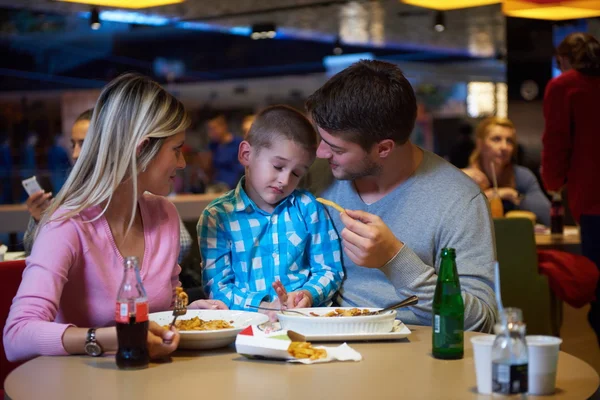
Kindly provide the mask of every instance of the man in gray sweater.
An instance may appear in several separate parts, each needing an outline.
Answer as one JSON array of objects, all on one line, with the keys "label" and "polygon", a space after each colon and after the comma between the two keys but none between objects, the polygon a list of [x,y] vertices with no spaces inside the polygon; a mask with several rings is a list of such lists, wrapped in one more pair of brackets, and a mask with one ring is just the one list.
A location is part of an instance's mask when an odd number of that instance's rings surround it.
[{"label": "man in gray sweater", "polygon": [[479,188],[468,176],[441,158],[412,144],[409,139],[416,117],[416,100],[412,86],[396,66],[385,62],[361,60],[339,73],[308,98],[306,108],[317,127],[322,139],[317,151],[318,161],[311,171],[309,185],[315,194],[337,203],[347,210],[343,213],[328,210],[343,241],[343,260],[346,276],[336,301],[340,306],[375,307],[388,306],[414,294],[419,296],[419,304],[399,311],[399,318],[405,323],[431,325],[432,302],[436,284],[441,250],[445,247],[456,248],[457,265],[465,306],[465,330],[491,331],[495,322],[496,306],[493,285],[495,252],[491,218],[486,200]]}]

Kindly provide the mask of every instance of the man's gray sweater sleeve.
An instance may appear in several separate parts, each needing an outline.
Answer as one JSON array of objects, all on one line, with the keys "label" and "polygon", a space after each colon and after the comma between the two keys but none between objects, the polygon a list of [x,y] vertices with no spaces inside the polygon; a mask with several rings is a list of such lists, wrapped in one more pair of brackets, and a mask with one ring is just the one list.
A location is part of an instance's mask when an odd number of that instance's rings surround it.
[{"label": "man's gray sweater sleeve", "polygon": [[[483,194],[479,193],[468,202],[463,202],[463,207],[457,204],[452,213],[445,214],[438,231],[436,239],[438,250],[448,246],[457,249],[457,266],[465,307],[465,330],[491,331],[496,318],[496,307],[493,286],[494,273],[493,264],[495,249],[489,244],[494,242],[488,207]],[[403,298],[415,294],[419,296],[419,303],[411,309],[424,325],[430,325],[432,317],[431,313],[433,297],[437,280],[437,266],[426,265],[406,244],[399,253],[386,265],[380,269],[395,287],[399,296]],[[394,231],[394,227],[389,227]]]}]

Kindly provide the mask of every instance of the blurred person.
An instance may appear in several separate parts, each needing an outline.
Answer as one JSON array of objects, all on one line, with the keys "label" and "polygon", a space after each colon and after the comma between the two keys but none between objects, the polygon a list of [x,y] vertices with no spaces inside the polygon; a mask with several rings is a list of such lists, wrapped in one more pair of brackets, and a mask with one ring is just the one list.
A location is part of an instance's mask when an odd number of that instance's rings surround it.
[{"label": "blurred person", "polygon": [[202,270],[205,292],[212,298],[222,300],[229,308],[256,311],[255,306],[294,308],[329,305],[331,299],[340,286],[343,277],[339,239],[324,207],[307,191],[297,189],[298,184],[315,159],[317,136],[313,126],[303,114],[290,107],[278,105],[266,108],[258,114],[246,140],[239,146],[239,160],[245,168],[245,175],[235,188],[211,203],[203,212],[198,223],[199,246],[202,258]]},{"label": "blurred person", "polygon": [[231,189],[235,187],[244,172],[244,168],[240,163],[238,159],[238,149],[241,142],[242,138],[234,136],[229,130],[225,117],[222,113],[207,121],[207,129],[210,142],[209,147],[212,159],[211,166],[212,183],[218,185],[226,185],[226,189]]},{"label": "blurred person", "polygon": [[513,162],[517,148],[516,137],[516,130],[513,123],[508,118],[490,117],[480,122],[476,129],[476,146],[469,160],[469,167],[462,170],[475,181],[490,200],[496,196],[493,180],[492,162],[494,167],[498,186],[497,194],[502,201],[504,212],[515,210],[524,210],[532,212],[536,215],[537,220],[549,227],[550,223],[550,202],[542,190],[538,181],[532,171],[525,167],[513,164]]},{"label": "blurred person", "polygon": [[[547,84],[544,100],[545,127],[542,139],[543,145],[541,174],[544,185],[549,192],[561,192],[565,184],[570,209],[573,217],[580,226],[582,254],[591,260],[600,268],[600,187],[598,183],[597,174],[600,169],[600,158],[597,153],[600,146],[600,136],[597,117],[597,106],[600,102],[600,44],[597,39],[586,33],[571,33],[556,48],[556,58],[562,73]],[[600,283],[596,290],[596,300],[592,302],[588,319],[597,336],[600,346]]]},{"label": "blurred person", "polygon": [[490,331],[495,324],[496,306],[493,286],[495,257],[492,223],[485,197],[474,182],[442,158],[413,144],[409,138],[416,122],[417,108],[414,90],[400,69],[394,65],[383,61],[361,60],[335,75],[307,99],[306,108],[321,137],[316,156],[324,161],[311,169],[310,186],[315,194],[338,203],[346,210],[341,213],[328,210],[342,241],[345,278],[334,302],[341,306],[360,307],[386,307],[414,295],[419,297],[418,304],[398,311],[397,318],[408,324],[432,325],[432,306],[441,252],[444,247],[454,247],[464,303],[464,330]]},{"label": "blurred person", "polygon": [[245,116],[244,117],[241,124],[242,135],[244,139],[246,138],[249,131],[252,125],[252,124],[256,117],[254,114],[250,114]]},{"label": "blurred person", "polygon": [[[26,254],[30,254],[33,244],[33,234],[42,216],[42,214],[48,207],[52,199],[52,192],[47,192],[41,191],[30,195],[26,201],[26,205],[30,215],[28,226],[24,236],[23,243]],[[72,158],[75,163],[79,157],[92,117],[93,109],[88,109],[80,114],[72,126],[71,133]],[[180,217],[180,252],[178,258],[178,262],[180,265],[190,251],[192,243],[192,239],[183,222]]]},{"label": "blurred person", "polygon": [[[140,273],[148,298],[150,312],[163,311],[173,306],[180,269],[177,263],[178,235],[178,216],[174,205],[162,196],[169,195],[176,170],[186,167],[181,152],[189,121],[183,105],[156,83],[141,75],[125,74],[110,82],[102,91],[96,104],[81,155],[66,183],[43,215],[35,233],[36,239],[4,329],[4,345],[7,358],[12,361],[29,359],[41,355],[85,354],[85,346],[94,328],[97,343],[106,351],[116,351],[115,303],[122,276],[124,257],[134,256],[139,259]],[[178,347],[179,335],[175,329],[168,330],[150,321],[147,340],[150,358],[158,358],[168,355]],[[189,306],[204,308],[225,308],[221,302],[201,300]]]},{"label": "blurred person", "polygon": [[52,144],[48,150],[47,159],[47,163],[49,172],[51,185],[54,192],[58,192],[66,180],[71,165],[69,156],[63,144],[63,140],[62,133],[60,133],[55,136]]}]

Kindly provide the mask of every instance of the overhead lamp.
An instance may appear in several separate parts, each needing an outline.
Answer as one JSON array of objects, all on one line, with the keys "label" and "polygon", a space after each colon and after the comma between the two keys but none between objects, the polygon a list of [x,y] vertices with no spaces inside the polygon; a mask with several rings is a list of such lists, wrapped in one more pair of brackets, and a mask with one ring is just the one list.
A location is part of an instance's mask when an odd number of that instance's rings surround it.
[{"label": "overhead lamp", "polygon": [[126,8],[137,9],[155,7],[184,2],[186,0],[57,0],[59,1],[75,3],[87,4],[106,7],[115,8]]},{"label": "overhead lamp", "polygon": [[446,29],[445,16],[444,12],[442,11],[438,11],[435,13],[434,20],[434,30],[441,33],[442,32]]},{"label": "overhead lamp", "polygon": [[264,39],[271,39],[275,38],[276,34],[276,25],[273,23],[260,23],[252,25],[252,32],[250,35],[251,38],[255,40]]},{"label": "overhead lamp", "polygon": [[513,17],[548,20],[567,20],[585,18],[590,18],[600,16],[600,1],[596,0],[573,0],[569,1],[553,0],[505,0],[502,6],[502,10],[505,15]]},{"label": "overhead lamp", "polygon": [[494,4],[500,3],[502,0],[400,0],[401,2],[412,5],[420,7],[433,9],[438,10],[449,10],[473,7]]},{"label": "overhead lamp", "polygon": [[333,50],[333,54],[336,55],[340,55],[344,52],[343,51],[341,40],[339,36],[338,36],[335,41],[334,43]]},{"label": "overhead lamp", "polygon": [[90,16],[90,25],[91,29],[96,30],[98,30],[101,26],[101,24],[99,14],[99,10],[97,7],[93,7],[91,11]]}]

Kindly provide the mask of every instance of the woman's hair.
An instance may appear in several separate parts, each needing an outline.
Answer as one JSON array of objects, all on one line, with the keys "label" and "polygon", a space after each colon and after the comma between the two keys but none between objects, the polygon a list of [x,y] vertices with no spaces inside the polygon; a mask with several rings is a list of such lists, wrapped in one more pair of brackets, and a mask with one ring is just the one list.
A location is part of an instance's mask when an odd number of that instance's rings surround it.
[{"label": "woman's hair", "polygon": [[556,50],[556,55],[567,59],[573,69],[577,70],[583,73],[593,74],[597,75],[600,74],[600,44],[597,39],[587,33],[577,32],[568,35],[558,46]]},{"label": "woman's hair", "polygon": [[[137,204],[137,182],[138,172],[146,169],[163,144],[164,139],[183,131],[189,126],[190,122],[182,103],[170,94],[157,83],[142,75],[129,73],[119,76],[108,84],[102,91],[93,110],[87,135],[79,158],[64,185],[44,214],[36,232],[46,223],[52,220],[65,220],[74,216],[91,206],[104,205],[101,215],[106,211],[118,186],[126,180],[131,180],[133,195],[131,201],[132,213],[129,226],[133,223]],[[66,210],[56,218],[52,217],[59,208]]]}]

